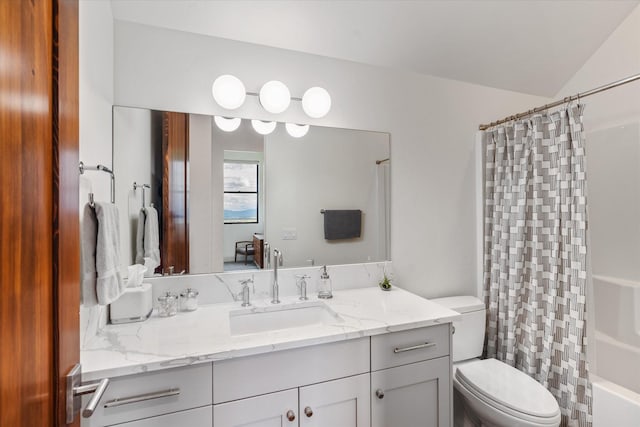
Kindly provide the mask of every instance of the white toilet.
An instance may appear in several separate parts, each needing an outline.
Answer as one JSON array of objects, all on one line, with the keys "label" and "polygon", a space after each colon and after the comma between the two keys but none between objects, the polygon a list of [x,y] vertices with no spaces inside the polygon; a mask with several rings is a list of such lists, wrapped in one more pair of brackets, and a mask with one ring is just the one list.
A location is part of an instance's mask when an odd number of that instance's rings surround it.
[{"label": "white toilet", "polygon": [[462,314],[462,320],[454,323],[453,347],[454,421],[455,427],[470,426],[513,427],[557,427],[560,423],[561,418],[559,406],[552,394],[543,386],[526,374],[496,359],[480,360],[485,332],[485,307],[482,301],[471,295],[436,299],[432,301]]}]

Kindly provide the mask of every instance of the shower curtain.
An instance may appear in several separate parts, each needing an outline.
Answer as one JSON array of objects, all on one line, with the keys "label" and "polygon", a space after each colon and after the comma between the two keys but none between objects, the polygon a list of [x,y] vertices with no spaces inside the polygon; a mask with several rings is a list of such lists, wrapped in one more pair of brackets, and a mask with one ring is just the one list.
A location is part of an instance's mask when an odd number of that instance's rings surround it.
[{"label": "shower curtain", "polygon": [[496,358],[530,375],[547,388],[556,398],[561,409],[563,426],[591,426],[591,387],[589,382],[586,349],[587,233],[585,156],[582,105],[570,105],[562,109],[494,128],[485,133],[485,156],[484,297],[488,310],[486,356]]}]

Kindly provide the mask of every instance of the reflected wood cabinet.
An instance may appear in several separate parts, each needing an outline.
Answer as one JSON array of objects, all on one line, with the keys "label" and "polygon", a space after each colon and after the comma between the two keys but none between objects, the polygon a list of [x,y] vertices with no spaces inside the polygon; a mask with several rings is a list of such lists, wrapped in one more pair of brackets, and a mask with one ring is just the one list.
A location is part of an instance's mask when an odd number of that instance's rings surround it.
[{"label": "reflected wood cabinet", "polygon": [[261,234],[253,234],[254,258],[254,262],[258,268],[263,269],[264,267],[264,236]]},{"label": "reflected wood cabinet", "polygon": [[[113,380],[94,416],[83,421],[83,427],[109,426],[146,427],[156,426],[227,427],[247,426],[258,427],[390,427],[445,427],[451,425],[451,391],[450,324],[435,326],[251,356],[242,357],[118,378]],[[429,341],[429,346],[416,345]]]}]

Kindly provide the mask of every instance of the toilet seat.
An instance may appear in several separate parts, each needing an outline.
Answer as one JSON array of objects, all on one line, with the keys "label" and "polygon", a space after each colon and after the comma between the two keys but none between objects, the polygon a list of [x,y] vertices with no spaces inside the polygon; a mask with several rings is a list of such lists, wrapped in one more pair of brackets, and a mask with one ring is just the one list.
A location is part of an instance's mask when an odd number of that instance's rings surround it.
[{"label": "toilet seat", "polygon": [[457,367],[454,377],[454,383],[468,399],[475,399],[487,408],[520,420],[529,425],[542,426],[557,426],[560,421],[560,411],[556,401],[549,391],[526,374],[495,359],[485,359],[462,364]]}]

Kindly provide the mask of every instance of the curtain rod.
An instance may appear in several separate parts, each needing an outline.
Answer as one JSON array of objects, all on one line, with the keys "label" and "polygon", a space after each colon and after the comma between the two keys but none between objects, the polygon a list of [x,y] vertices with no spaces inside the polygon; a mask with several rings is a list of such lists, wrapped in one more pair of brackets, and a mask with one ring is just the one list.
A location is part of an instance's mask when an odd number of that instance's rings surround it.
[{"label": "curtain rod", "polygon": [[516,120],[566,103],[586,97],[626,84],[640,79],[640,73],[639,73],[617,81],[607,84],[585,92],[566,97],[560,100],[514,115],[506,117],[500,120],[495,121],[488,124],[482,124],[479,126],[479,130],[485,130],[489,128],[512,120]]}]

